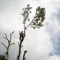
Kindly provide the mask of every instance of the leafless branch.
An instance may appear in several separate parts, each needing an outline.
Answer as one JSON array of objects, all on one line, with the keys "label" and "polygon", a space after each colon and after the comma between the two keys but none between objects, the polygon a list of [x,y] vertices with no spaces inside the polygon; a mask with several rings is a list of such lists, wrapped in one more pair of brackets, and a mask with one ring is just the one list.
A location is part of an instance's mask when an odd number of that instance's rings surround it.
[{"label": "leafless branch", "polygon": [[11,37],[12,35],[14,32],[14,30],[11,34]]},{"label": "leafless branch", "polygon": [[7,50],[7,48],[4,43],[1,42],[4,46],[6,48]]},{"label": "leafless branch", "polygon": [[11,36],[12,36],[10,32],[10,42],[11,40]]},{"label": "leafless branch", "polygon": [[4,35],[7,37],[2,37],[9,41],[9,39],[8,39],[6,34]]},{"label": "leafless branch", "polygon": [[14,43],[9,44],[12,45],[16,43]]},{"label": "leafless branch", "polygon": [[[11,43],[11,39],[12,35],[14,32],[14,30],[11,34],[10,32],[10,39],[8,39],[6,34],[5,33],[5,37],[2,38],[5,38],[8,42],[8,46],[6,48],[5,44],[2,43],[7,50],[6,52],[3,52],[7,55],[5,56],[9,56],[9,51],[10,45],[12,45],[16,43]],[[7,60],[8,60],[9,57],[7,57]]]},{"label": "leafless branch", "polygon": [[14,32],[14,30],[11,34],[10,32],[10,42],[11,40],[12,35]]},{"label": "leafless branch", "polygon": [[4,53],[6,54],[5,51]]},{"label": "leafless branch", "polygon": [[5,34],[6,38],[7,38],[6,32]]}]

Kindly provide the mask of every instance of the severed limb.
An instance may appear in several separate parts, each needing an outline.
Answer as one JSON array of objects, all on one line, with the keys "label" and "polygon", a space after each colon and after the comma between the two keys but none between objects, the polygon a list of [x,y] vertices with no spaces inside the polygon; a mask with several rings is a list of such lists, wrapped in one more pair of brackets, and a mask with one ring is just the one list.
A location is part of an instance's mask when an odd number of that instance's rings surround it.
[{"label": "severed limb", "polygon": [[24,51],[23,58],[23,60],[27,59],[25,57],[25,53],[26,55],[27,51],[28,50]]}]

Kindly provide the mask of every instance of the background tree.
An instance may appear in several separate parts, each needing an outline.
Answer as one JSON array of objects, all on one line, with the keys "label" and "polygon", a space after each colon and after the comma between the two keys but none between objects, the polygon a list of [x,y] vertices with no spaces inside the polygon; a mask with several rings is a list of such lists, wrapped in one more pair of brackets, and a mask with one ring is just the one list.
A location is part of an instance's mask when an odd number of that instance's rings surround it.
[{"label": "background tree", "polygon": [[6,51],[5,53],[4,51],[5,55],[5,60],[8,60],[9,58],[9,49],[11,45],[15,44],[16,43],[11,43],[12,34],[14,33],[14,30],[11,34],[10,32],[10,39],[8,39],[6,34],[5,33],[5,37],[2,38],[5,38],[8,42],[8,46],[6,47],[4,43],[1,42],[7,50]]},{"label": "background tree", "polygon": [[[27,26],[25,25],[27,21],[29,22],[30,21],[29,14],[33,12],[31,12],[32,6],[31,8],[29,3],[26,8],[23,8],[23,13],[20,14],[22,15],[24,19],[23,18],[24,29],[24,33],[26,37],[25,31],[26,33],[26,28],[27,30],[29,26],[33,28],[33,29],[42,27],[43,26],[43,22],[45,18],[45,8],[42,8],[38,6],[36,9],[36,12],[34,18],[33,16],[33,20],[31,20],[31,21]],[[21,59],[20,58],[21,52],[22,42],[23,42],[20,38],[19,36],[20,43],[18,43],[19,47],[19,52],[17,56],[17,60]],[[23,58],[23,60],[27,59],[25,57],[25,53],[28,51],[24,51]],[[20,31],[19,34],[20,36]]]},{"label": "background tree", "polygon": [[0,55],[0,60],[5,60],[5,55]]}]

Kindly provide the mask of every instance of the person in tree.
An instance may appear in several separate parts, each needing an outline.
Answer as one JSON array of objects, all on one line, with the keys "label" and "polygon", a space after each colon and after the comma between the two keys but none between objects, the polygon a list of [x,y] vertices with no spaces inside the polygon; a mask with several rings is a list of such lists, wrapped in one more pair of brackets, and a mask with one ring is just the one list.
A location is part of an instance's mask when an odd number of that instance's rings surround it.
[{"label": "person in tree", "polygon": [[20,38],[21,42],[23,42],[25,36],[25,32],[24,34],[22,30],[21,33],[19,30]]}]

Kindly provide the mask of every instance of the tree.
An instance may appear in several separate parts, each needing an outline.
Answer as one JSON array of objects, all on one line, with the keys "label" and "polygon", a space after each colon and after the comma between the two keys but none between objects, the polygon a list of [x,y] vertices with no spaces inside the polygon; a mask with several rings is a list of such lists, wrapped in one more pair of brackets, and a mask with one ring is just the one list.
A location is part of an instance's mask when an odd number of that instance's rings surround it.
[{"label": "tree", "polygon": [[5,60],[5,55],[0,55],[0,60]]},{"label": "tree", "polygon": [[[26,33],[25,33],[29,26],[33,28],[34,29],[38,28],[38,29],[43,26],[43,23],[45,19],[45,8],[42,8],[38,6],[36,9],[36,11],[35,15],[31,21],[27,26],[25,25],[27,21],[29,22],[30,21],[29,14],[33,12],[31,12],[32,7],[30,7],[30,3],[29,5],[28,3],[26,8],[23,8],[23,13],[20,14],[22,15],[24,19],[23,18],[24,30],[24,38],[26,35]],[[5,60],[8,60],[9,58],[9,49],[11,45],[15,44],[16,43],[11,43],[12,34],[14,33],[14,30],[11,34],[10,32],[10,39],[8,39],[6,34],[5,33],[5,37],[2,38],[5,38],[8,42],[8,46],[6,47],[4,43],[1,42],[7,50],[6,51],[5,53],[4,51],[5,55]],[[20,37],[19,38],[20,42],[18,42],[19,50],[17,57],[17,60],[20,60],[21,50],[22,46],[23,48],[22,44],[24,40],[25,39],[20,39]],[[25,57],[26,52],[27,54],[27,50],[25,50],[23,56],[23,60],[27,59]],[[19,30],[19,34],[20,36],[20,31]],[[22,40],[23,40],[23,41],[22,42]]]},{"label": "tree", "polygon": [[11,43],[12,34],[14,33],[14,30],[11,34],[10,32],[10,39],[8,39],[6,34],[5,33],[5,37],[2,38],[5,38],[8,42],[8,46],[6,47],[4,43],[1,42],[7,50],[6,51],[5,53],[4,51],[5,55],[5,60],[8,60],[9,58],[9,49],[11,45],[15,44],[16,43]]},{"label": "tree", "polygon": [[[38,29],[43,26],[43,24],[45,17],[45,8],[42,8],[38,6],[36,9],[36,12],[34,18],[33,16],[33,20],[31,20],[31,21],[26,27],[25,25],[27,21],[29,22],[30,21],[29,14],[33,12],[31,12],[32,6],[31,8],[29,3],[26,8],[23,8],[23,13],[20,14],[22,15],[24,19],[23,18],[24,29],[24,33],[26,37],[25,30],[26,32],[26,28],[27,30],[29,26],[33,28],[34,29],[38,28]],[[23,47],[22,45],[22,41],[19,36],[20,43],[18,43],[19,47],[19,52],[17,56],[17,60],[21,59],[20,58],[21,52],[21,47]],[[27,59],[25,58],[25,54],[27,51],[28,50],[24,51],[23,58],[23,60]],[[20,35],[20,32],[19,33]]]}]

